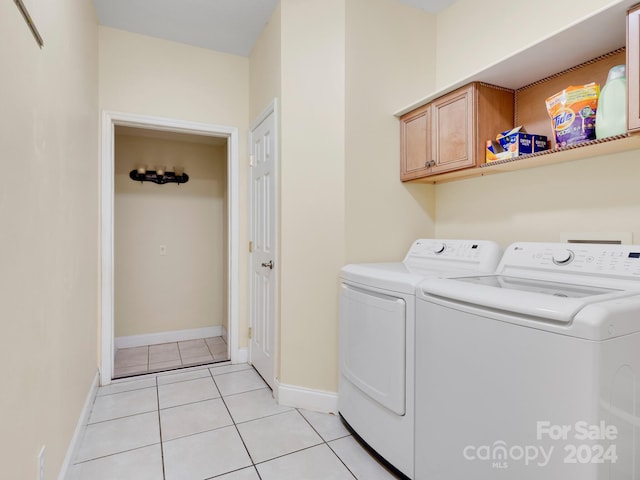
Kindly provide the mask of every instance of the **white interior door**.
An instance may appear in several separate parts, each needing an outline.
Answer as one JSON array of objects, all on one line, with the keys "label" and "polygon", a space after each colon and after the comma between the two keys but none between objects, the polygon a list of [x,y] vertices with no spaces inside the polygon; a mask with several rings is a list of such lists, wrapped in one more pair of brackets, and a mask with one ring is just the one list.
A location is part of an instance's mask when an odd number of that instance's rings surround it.
[{"label": "white interior door", "polygon": [[251,264],[250,335],[250,361],[273,390],[275,375],[275,339],[277,271],[278,267],[276,255],[276,160],[275,110],[272,109],[251,131],[251,146],[253,159],[251,171],[251,222],[252,244]]}]

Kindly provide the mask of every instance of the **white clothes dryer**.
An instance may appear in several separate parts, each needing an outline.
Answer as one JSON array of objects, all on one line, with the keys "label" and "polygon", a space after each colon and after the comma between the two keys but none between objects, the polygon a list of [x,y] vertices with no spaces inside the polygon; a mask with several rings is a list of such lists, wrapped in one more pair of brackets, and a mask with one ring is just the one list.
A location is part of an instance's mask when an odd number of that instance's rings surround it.
[{"label": "white clothes dryer", "polygon": [[501,249],[498,243],[487,241],[419,239],[414,242],[402,262],[345,265],[341,271],[339,329],[340,381],[339,385],[338,408],[343,419],[354,432],[389,464],[409,478],[414,478],[414,353],[415,289],[424,278],[494,271],[501,255]]},{"label": "white clothes dryer", "polygon": [[417,290],[416,323],[416,450],[415,479],[420,480],[480,479],[484,480],[640,480],[640,246],[618,245],[518,243],[507,248],[495,275],[423,281]]}]

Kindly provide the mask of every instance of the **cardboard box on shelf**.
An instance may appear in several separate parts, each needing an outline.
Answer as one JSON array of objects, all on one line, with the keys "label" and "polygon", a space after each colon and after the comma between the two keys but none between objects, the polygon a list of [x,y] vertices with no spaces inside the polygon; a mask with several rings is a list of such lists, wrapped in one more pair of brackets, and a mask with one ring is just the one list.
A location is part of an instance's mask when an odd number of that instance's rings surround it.
[{"label": "cardboard box on shelf", "polygon": [[486,155],[486,161],[489,162],[509,158],[513,158],[522,155],[530,154],[548,149],[548,142],[546,136],[535,134],[529,134],[521,125],[511,130],[503,132],[497,135],[496,141],[490,140],[487,141]]},{"label": "cardboard box on shelf", "polygon": [[547,137],[542,135],[528,133],[521,125],[511,130],[499,134],[496,139],[505,151],[511,151],[516,153],[516,155],[522,155],[534,153],[540,151],[546,150],[548,147]]}]

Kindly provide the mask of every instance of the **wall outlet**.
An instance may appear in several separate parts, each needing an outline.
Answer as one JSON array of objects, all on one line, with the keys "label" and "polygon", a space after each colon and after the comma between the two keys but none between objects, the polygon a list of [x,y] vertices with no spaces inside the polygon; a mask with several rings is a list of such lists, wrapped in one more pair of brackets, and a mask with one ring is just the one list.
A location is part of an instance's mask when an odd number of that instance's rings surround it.
[{"label": "wall outlet", "polygon": [[161,256],[165,256],[167,253],[167,249],[166,245],[160,245],[159,249],[160,253]]},{"label": "wall outlet", "polygon": [[40,450],[38,456],[38,480],[44,480],[45,476],[45,446],[43,445]]}]

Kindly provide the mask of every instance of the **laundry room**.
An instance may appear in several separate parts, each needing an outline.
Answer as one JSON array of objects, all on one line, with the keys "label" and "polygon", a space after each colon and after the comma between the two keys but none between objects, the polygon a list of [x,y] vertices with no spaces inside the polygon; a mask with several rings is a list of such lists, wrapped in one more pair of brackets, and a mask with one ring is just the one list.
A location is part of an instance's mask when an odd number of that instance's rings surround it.
[{"label": "laundry room", "polygon": [[[617,138],[514,162],[465,167],[470,173],[401,180],[401,116],[471,84],[489,83],[511,91],[613,53],[624,58],[635,43],[626,41],[627,13],[638,0],[584,0],[521,2],[502,0],[290,0],[196,1],[202,10],[177,0],[128,2],[113,0],[17,0],[0,5],[0,25],[8,40],[0,47],[0,58],[9,73],[2,78],[3,135],[0,150],[8,171],[0,193],[2,259],[1,294],[7,375],[2,407],[9,478],[125,478],[143,467],[150,478],[223,478],[243,475],[252,480],[302,480],[332,478],[433,480],[414,468],[435,468],[415,444],[415,418],[429,424],[432,412],[415,412],[417,391],[424,399],[430,387],[449,387],[447,375],[412,384],[421,361],[433,360],[414,343],[419,300],[427,313],[501,297],[495,285],[454,285],[436,300],[443,262],[449,272],[467,270],[468,276],[494,275],[506,250],[517,242],[563,243],[531,254],[548,263],[519,271],[529,287],[550,280],[529,274],[544,271],[574,284],[588,277],[590,289],[632,289],[636,249],[571,250],[567,240],[640,244],[640,123]],[[252,182],[256,160],[255,131],[271,115],[273,195],[273,256],[256,261],[256,202]],[[593,330],[575,337],[584,360],[598,358],[588,342],[606,342],[626,328],[636,305],[610,296],[603,315],[595,292],[573,302],[584,308],[583,322],[602,320]],[[157,372],[178,358],[152,361],[151,345],[190,341],[197,330],[215,363],[217,357],[205,339],[223,338],[228,356],[220,365],[197,365],[180,372]],[[372,313],[380,325],[371,329],[376,349],[347,349],[352,369],[343,383],[341,309]],[[640,405],[628,388],[607,408],[621,439],[639,438]],[[486,342],[495,350],[507,343],[523,370],[536,363],[529,350],[520,310],[509,311],[519,342]],[[396,266],[364,281],[357,271],[341,306],[343,266],[391,262]],[[268,310],[266,329],[274,342],[267,371],[258,366],[257,323]],[[129,372],[115,371],[117,349],[146,347],[146,358]],[[619,256],[620,277],[599,283],[592,259]],[[572,328],[553,318],[542,318],[547,337],[534,345],[540,350]],[[160,171],[187,174],[188,182],[159,184],[130,177]],[[425,275],[404,277],[405,260],[435,273],[429,291],[417,290]],[[273,297],[256,295],[253,267],[260,268]],[[356,440],[359,427],[369,442],[391,461],[385,464]],[[637,480],[640,464],[628,455],[619,464],[635,473],[617,478]],[[490,328],[505,328],[501,301],[491,312]],[[571,420],[596,425],[600,420],[595,402],[584,417]],[[387,330],[384,309],[409,323]],[[162,436],[168,421],[187,429],[175,437]],[[350,333],[352,341],[365,340],[359,317]],[[111,426],[140,420],[148,423],[125,432]],[[476,448],[501,439],[496,427],[490,439],[474,438]],[[90,414],[112,401],[113,417]],[[501,365],[510,359],[496,355],[477,365]],[[391,399],[378,387],[390,377],[394,381]],[[576,289],[551,290],[558,303]],[[636,374],[622,368],[620,379],[627,387]],[[452,358],[465,347],[437,346]],[[446,458],[454,458],[466,445],[452,444]],[[463,122],[454,122],[456,133],[476,131]],[[202,137],[200,141],[172,138],[169,132]],[[474,410],[474,422],[488,411],[483,403]],[[156,366],[147,378],[117,378],[141,373]],[[236,401],[239,409],[206,410]],[[438,445],[421,430],[421,445]],[[423,323],[423,337],[441,324]],[[437,396],[433,406],[448,406],[447,396]],[[460,392],[461,398],[482,399],[477,392]],[[472,352],[488,353],[467,337]],[[474,265],[489,252],[490,266]],[[628,82],[634,100],[640,81]],[[459,289],[477,297],[453,298]],[[417,163],[424,169],[434,159],[424,157]],[[620,454],[637,445],[625,440]],[[560,362],[564,343],[554,344]],[[377,429],[372,414],[389,429]],[[357,399],[340,395],[345,386]],[[212,442],[219,434],[235,440]],[[224,15],[238,13],[235,23]]]}]

